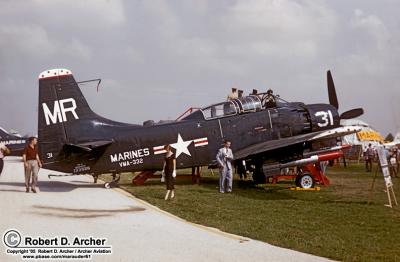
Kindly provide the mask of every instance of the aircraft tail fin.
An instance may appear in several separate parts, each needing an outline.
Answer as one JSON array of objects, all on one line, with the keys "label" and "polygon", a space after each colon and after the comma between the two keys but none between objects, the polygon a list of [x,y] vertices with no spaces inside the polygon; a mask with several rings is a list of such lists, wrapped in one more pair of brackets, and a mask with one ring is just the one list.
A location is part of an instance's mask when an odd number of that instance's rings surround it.
[{"label": "aircraft tail fin", "polygon": [[90,108],[70,70],[66,69],[53,69],[42,72],[39,76],[39,97],[38,120],[38,125],[39,147],[42,159],[46,162],[54,161],[59,157],[64,145],[68,143],[77,143],[77,141],[85,139],[85,134],[90,133],[90,127],[84,124],[100,117],[93,112]]}]

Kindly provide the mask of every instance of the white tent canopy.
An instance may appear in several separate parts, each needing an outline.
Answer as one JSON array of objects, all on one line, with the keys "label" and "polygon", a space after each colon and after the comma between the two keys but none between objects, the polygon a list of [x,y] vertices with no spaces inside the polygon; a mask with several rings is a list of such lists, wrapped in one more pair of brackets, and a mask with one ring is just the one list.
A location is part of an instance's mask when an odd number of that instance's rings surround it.
[{"label": "white tent canopy", "polygon": [[[351,134],[343,137],[342,140],[343,143],[353,145],[361,145],[363,149],[367,148],[370,143],[374,146],[380,145],[383,141],[381,135],[368,124],[365,122],[359,119],[350,119],[348,120],[341,120],[341,125],[346,126],[353,126],[357,127],[362,130],[361,131],[357,133]],[[400,133],[399,136],[400,138]]]}]

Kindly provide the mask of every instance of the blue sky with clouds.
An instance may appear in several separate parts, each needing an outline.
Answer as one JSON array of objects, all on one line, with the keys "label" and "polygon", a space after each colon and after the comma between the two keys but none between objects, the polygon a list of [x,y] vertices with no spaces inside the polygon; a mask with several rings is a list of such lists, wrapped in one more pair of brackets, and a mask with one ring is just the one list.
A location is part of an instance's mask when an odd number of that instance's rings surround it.
[{"label": "blue sky with clouds", "polygon": [[118,121],[140,123],[148,119],[174,119],[190,106],[204,106],[224,99],[232,86],[236,86],[249,92],[253,89],[266,90],[270,88],[287,100],[310,103],[327,102],[326,71],[331,68],[337,89],[341,112],[357,107],[364,107],[366,114],[361,118],[383,133],[396,132],[400,127],[400,89],[398,85],[400,78],[400,2],[393,0],[371,1],[276,0],[218,1],[142,1],[90,0],[85,1],[45,0],[24,1],[20,0],[2,0],[0,4],[0,125],[7,129],[15,129],[23,133],[36,134],[37,112],[38,74],[43,70],[61,67],[70,69],[77,80],[103,78],[98,94],[94,85],[82,87],[92,108],[99,114]]}]

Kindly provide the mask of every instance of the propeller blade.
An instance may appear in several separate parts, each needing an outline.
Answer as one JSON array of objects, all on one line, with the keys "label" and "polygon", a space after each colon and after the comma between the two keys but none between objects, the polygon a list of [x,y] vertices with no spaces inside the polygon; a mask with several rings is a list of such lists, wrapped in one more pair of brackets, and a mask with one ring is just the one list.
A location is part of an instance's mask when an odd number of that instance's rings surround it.
[{"label": "propeller blade", "polygon": [[336,92],[335,87],[332,76],[330,70],[328,70],[327,73],[327,83],[328,89],[329,101],[332,106],[334,106],[337,110],[339,107],[339,106]]},{"label": "propeller blade", "polygon": [[355,109],[349,110],[345,112],[340,115],[340,119],[351,119],[356,118],[360,116],[364,113],[364,110],[361,108],[357,108]]}]

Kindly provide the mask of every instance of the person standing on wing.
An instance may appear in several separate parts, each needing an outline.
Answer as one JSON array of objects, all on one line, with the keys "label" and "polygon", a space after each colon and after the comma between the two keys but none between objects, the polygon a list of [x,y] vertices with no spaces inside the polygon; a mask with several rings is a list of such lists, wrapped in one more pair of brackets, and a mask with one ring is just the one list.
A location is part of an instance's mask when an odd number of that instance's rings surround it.
[{"label": "person standing on wing", "polygon": [[174,154],[171,149],[171,145],[167,145],[163,148],[166,150],[166,153],[164,161],[163,173],[162,174],[165,179],[166,186],[167,192],[165,196],[165,200],[166,200],[170,197],[171,200],[174,199],[175,195],[174,193],[175,187],[174,188],[176,177],[176,159]]},{"label": "person standing on wing", "polygon": [[220,172],[219,183],[219,192],[222,193],[226,193],[224,192],[231,193],[232,191],[232,187],[233,177],[232,166],[233,154],[231,148],[230,150],[231,143],[229,140],[225,140],[224,145],[224,147],[220,148],[216,156],[216,159],[218,163]]}]

